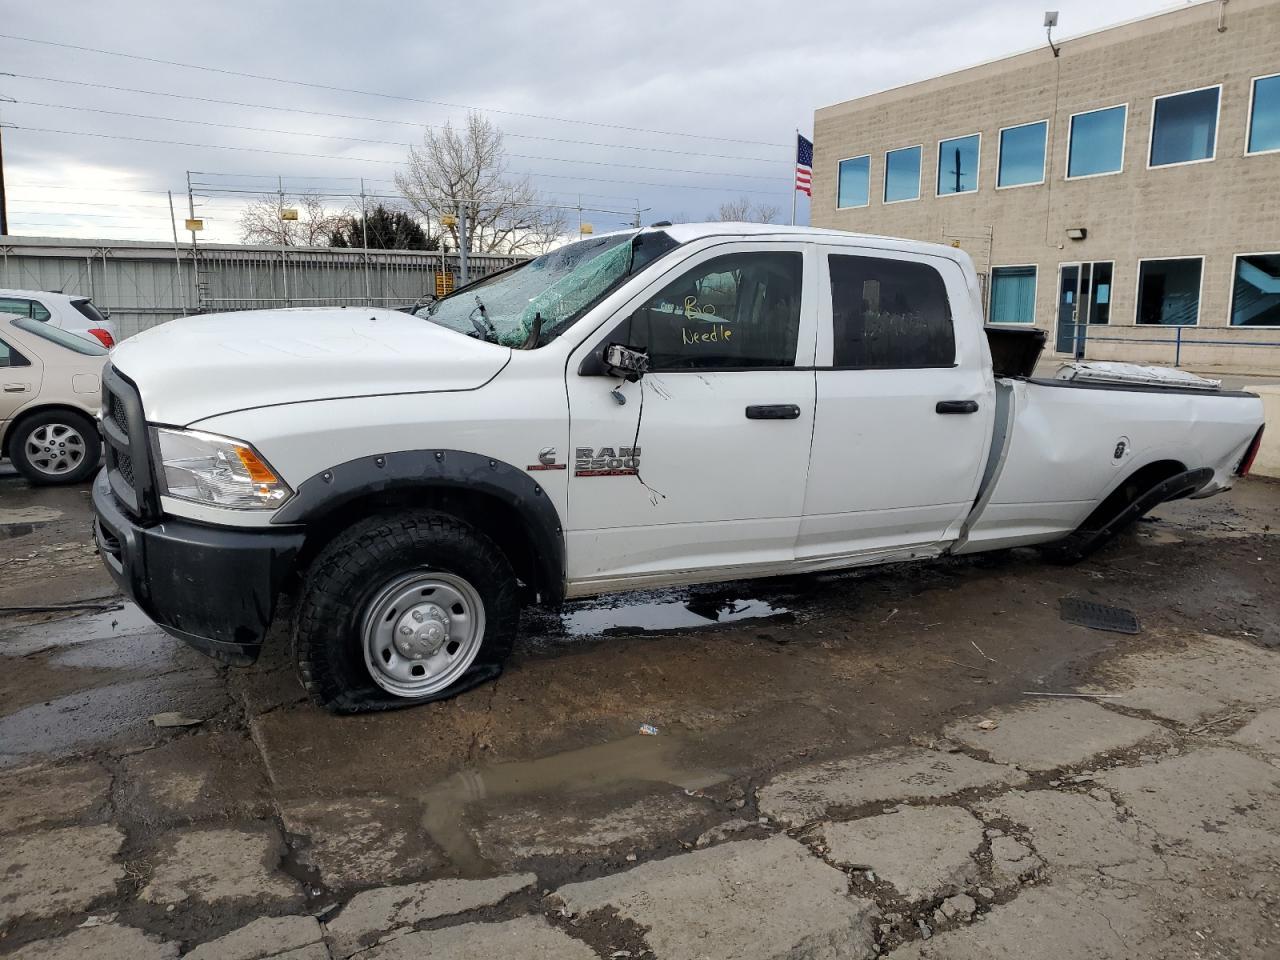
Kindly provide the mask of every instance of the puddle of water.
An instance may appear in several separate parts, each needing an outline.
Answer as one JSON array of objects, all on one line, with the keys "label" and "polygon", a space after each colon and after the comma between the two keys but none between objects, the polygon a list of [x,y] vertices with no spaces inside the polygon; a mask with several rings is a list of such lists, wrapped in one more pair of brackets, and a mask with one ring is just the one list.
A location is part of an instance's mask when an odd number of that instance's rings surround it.
[{"label": "puddle of water", "polygon": [[653,632],[703,627],[746,620],[770,618],[790,615],[789,609],[758,599],[740,599],[717,596],[695,596],[687,599],[623,601],[614,606],[586,608],[567,613],[562,617],[566,634],[580,638],[620,632]]},{"label": "puddle of water", "polygon": [[87,615],[66,617],[33,625],[11,628],[0,634],[0,656],[20,656],[55,647],[69,647],[102,640],[159,630],[136,605],[122,600],[121,608]]},{"label": "puddle of water", "polygon": [[494,867],[481,854],[464,824],[466,813],[478,806],[516,797],[573,793],[603,793],[636,783],[662,783],[694,791],[725,780],[725,774],[685,766],[676,759],[682,745],[680,738],[664,735],[653,737],[638,735],[536,759],[462,770],[427,791],[422,797],[425,808],[423,827],[464,876],[488,876]]}]

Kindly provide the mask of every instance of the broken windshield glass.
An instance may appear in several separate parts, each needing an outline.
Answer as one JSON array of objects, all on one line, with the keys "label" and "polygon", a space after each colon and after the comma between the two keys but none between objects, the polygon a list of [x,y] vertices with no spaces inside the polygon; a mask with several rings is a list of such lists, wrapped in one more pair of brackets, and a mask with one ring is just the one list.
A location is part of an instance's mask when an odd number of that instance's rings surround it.
[{"label": "broken windshield glass", "polygon": [[476,317],[479,302],[483,302],[483,323],[488,339],[506,346],[519,347],[526,344],[535,325],[535,318],[542,318],[535,347],[551,341],[622,280],[677,244],[666,234],[633,232],[606,235],[571,243],[536,258],[516,268],[488,277],[432,305],[426,316],[433,321],[463,334],[478,336]]}]

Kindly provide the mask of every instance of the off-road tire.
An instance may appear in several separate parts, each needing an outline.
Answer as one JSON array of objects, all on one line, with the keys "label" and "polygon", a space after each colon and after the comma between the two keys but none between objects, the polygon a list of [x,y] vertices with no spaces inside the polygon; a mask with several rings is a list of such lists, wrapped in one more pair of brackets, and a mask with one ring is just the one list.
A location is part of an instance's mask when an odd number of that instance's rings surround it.
[{"label": "off-road tire", "polygon": [[[19,421],[9,440],[9,456],[14,467],[33,485],[67,485],[84,481],[94,473],[101,459],[101,440],[96,423],[86,415],[68,410],[49,410],[28,415]],[[56,424],[66,425],[77,431],[84,440],[85,451],[82,460],[66,473],[50,474],[42,471],[32,464],[28,457],[26,446],[31,435],[41,427]]]},{"label": "off-road tire", "polygon": [[[338,714],[395,709],[451,697],[497,676],[513,645],[519,616],[519,584],[506,556],[487,536],[450,514],[424,510],[406,513],[371,517],[355,524],[324,547],[309,567],[296,611],[293,632],[293,651],[300,681],[316,705]],[[363,659],[361,621],[379,588],[394,576],[423,568],[450,573],[465,579],[477,590],[484,605],[485,626],[482,644],[471,667],[455,683],[439,692],[419,698],[397,697],[375,684]]]}]

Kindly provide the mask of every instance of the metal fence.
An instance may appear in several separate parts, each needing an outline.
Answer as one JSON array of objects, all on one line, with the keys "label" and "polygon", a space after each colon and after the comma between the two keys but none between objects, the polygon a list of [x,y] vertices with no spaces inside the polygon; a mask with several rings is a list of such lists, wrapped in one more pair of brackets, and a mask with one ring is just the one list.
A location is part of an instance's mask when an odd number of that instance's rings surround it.
[{"label": "metal fence", "polygon": [[[282,248],[213,244],[185,245],[124,241],[90,241],[0,236],[0,288],[54,291],[91,297],[98,306],[109,311],[123,338],[181,315],[231,310],[308,306],[399,306],[411,304],[436,289],[436,277],[447,273],[455,284],[460,282],[458,256],[429,251],[398,251],[321,248]],[[471,280],[510,265],[521,258],[472,254],[468,259],[468,273]]]},{"label": "metal fence", "polygon": [[[1076,359],[1097,359],[1097,347],[1112,344],[1140,345],[1144,353],[1154,347],[1157,355],[1151,361],[1181,366],[1189,351],[1195,351],[1199,362],[1208,361],[1215,366],[1215,348],[1228,349],[1250,348],[1280,350],[1280,339],[1261,339],[1260,335],[1272,333],[1271,328],[1261,328],[1248,339],[1249,327],[1205,328],[1187,325],[1146,327],[1154,336],[1126,335],[1126,328],[1095,324],[1076,323],[1059,325],[1059,353],[1071,351]],[[1262,355],[1254,364],[1259,373],[1269,373],[1280,364],[1280,353]],[[1225,329],[1235,335],[1225,338],[1220,335]],[[1129,328],[1135,334],[1144,327]],[[1208,348],[1208,352],[1199,352],[1201,348]]]}]

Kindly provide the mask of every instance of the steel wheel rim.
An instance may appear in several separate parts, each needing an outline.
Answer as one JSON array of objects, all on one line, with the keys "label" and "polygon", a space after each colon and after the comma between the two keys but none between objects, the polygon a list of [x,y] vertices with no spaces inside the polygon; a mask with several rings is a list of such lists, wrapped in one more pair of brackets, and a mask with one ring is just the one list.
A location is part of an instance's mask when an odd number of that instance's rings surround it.
[{"label": "steel wheel rim", "polygon": [[72,425],[60,423],[41,424],[28,435],[24,449],[27,460],[40,473],[51,476],[60,476],[71,472],[83,462],[87,454],[87,445],[81,433]]},{"label": "steel wheel rim", "polygon": [[396,696],[417,699],[440,692],[456,682],[473,663],[483,642],[485,622],[483,602],[474,587],[463,578],[446,572],[421,570],[395,578],[378,592],[368,606],[361,628],[362,650],[369,675],[380,688]]}]

